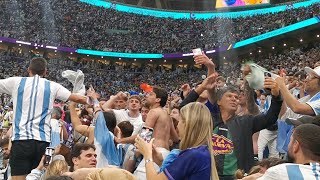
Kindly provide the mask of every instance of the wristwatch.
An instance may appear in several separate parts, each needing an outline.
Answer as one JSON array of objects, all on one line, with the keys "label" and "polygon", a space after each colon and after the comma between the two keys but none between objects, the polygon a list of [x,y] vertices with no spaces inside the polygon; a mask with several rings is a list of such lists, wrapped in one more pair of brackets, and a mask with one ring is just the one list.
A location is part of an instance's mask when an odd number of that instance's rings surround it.
[{"label": "wristwatch", "polygon": [[154,162],[153,159],[146,159],[145,161],[145,165],[146,164],[150,162]]}]

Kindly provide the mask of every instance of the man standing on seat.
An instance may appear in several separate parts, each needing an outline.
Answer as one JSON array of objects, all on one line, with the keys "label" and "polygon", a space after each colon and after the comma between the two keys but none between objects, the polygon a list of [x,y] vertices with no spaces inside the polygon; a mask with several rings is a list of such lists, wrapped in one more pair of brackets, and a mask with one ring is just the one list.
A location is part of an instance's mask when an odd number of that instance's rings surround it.
[{"label": "man standing on seat", "polygon": [[49,146],[51,137],[51,129],[50,124],[51,114],[53,107],[54,100],[57,99],[64,101],[69,100],[85,104],[87,101],[86,97],[74,94],[59,84],[43,78],[46,74],[47,70],[47,61],[43,58],[35,58],[31,60],[28,70],[29,77],[12,77],[0,80],[0,93],[5,93],[11,95],[13,99],[13,108],[14,112],[13,123],[12,146],[10,155],[10,161],[12,180],[19,180],[25,179],[27,174],[31,173],[31,170],[37,167],[44,153],[47,146]]},{"label": "man standing on seat", "polygon": [[[168,96],[168,94],[164,89],[157,87],[153,87],[153,90],[147,96],[146,103],[150,106],[150,110],[148,114],[145,122],[145,126],[149,127],[154,129],[153,134],[153,138],[155,138],[154,143],[157,148],[157,152],[158,150],[162,155],[164,160],[170,151],[169,150],[170,129],[172,124],[170,117],[167,112],[163,108],[166,104]],[[146,179],[146,177],[145,160],[143,159],[139,165],[134,173],[138,179]],[[154,166],[158,169],[160,168],[154,163]]]}]

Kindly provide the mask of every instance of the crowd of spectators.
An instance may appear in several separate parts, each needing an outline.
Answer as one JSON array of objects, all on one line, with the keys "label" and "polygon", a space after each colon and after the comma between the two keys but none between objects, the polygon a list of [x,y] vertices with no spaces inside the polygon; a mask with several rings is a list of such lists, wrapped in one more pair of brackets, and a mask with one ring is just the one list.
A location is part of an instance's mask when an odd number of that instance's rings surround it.
[{"label": "crowd of spectators", "polygon": [[[93,85],[96,89],[103,97],[107,97],[120,91],[134,92],[141,93],[140,84],[145,83],[152,85],[158,85],[162,87],[166,87],[169,91],[173,92],[179,89],[182,84],[189,83],[193,85],[201,81],[206,73],[205,69],[201,68],[199,69],[190,64],[187,68],[176,65],[172,70],[163,66],[150,66],[146,64],[139,67],[131,65],[120,65],[116,63],[110,64],[106,64],[94,61],[88,61],[80,59],[76,60],[72,60],[67,58],[53,58],[48,60],[48,69],[47,78],[54,81],[58,82],[69,89],[72,90],[72,84],[66,79],[62,78],[61,73],[65,70],[73,70],[75,71],[79,69],[83,71],[85,75],[85,86]],[[221,64],[217,70],[221,76],[226,77],[227,83],[232,84],[236,83],[241,76],[241,61],[253,61],[278,75],[280,70],[284,70],[288,76],[292,76],[294,72],[302,70],[306,66],[313,66],[319,56],[320,45],[316,44],[310,48],[304,48],[288,49],[281,53],[269,54],[260,55],[256,57],[248,57],[235,62],[230,62],[227,64]],[[27,76],[27,67],[32,55],[22,55],[12,50],[8,51],[2,52],[0,58],[0,78],[5,78],[15,76]]]},{"label": "crowd of spectators", "polygon": [[0,23],[0,35],[17,39],[57,46],[64,46],[78,48],[118,52],[135,53],[167,53],[190,52],[190,50],[198,47],[206,50],[229,45],[238,41],[277,29],[312,17],[319,15],[320,4],[316,3],[311,6],[293,9],[288,4],[288,8],[284,11],[272,14],[249,16],[234,19],[222,18],[216,18],[205,20],[200,20],[159,18],[115,11],[114,9],[107,9],[82,3],[77,0],[62,1],[58,0],[46,1],[28,0],[6,1],[0,1],[0,16],[2,20]]}]

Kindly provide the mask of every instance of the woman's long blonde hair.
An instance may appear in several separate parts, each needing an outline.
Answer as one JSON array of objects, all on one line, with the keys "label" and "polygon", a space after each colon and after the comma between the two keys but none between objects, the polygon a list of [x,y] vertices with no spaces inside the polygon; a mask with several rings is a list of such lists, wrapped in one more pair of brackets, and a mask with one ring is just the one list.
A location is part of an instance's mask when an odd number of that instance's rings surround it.
[{"label": "woman's long blonde hair", "polygon": [[45,180],[51,176],[61,175],[66,172],[68,171],[68,165],[66,161],[62,160],[56,160],[52,162],[51,162],[49,166],[47,168],[45,174],[44,174],[42,179]]},{"label": "woman's long blonde hair", "polygon": [[182,108],[180,111],[181,118],[180,121],[185,124],[185,133],[183,137],[181,137],[180,150],[185,150],[188,148],[198,147],[202,145],[207,145],[211,156],[211,179],[214,180],[219,179],[214,158],[212,146],[212,137],[213,123],[211,114],[208,108],[204,104],[197,102],[193,103],[190,103]]}]

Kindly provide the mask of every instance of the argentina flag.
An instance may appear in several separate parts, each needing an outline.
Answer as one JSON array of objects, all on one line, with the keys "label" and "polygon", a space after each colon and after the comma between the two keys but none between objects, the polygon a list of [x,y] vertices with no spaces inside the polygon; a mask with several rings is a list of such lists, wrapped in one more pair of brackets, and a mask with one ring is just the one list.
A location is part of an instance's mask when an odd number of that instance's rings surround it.
[{"label": "argentina flag", "polygon": [[96,148],[97,158],[97,168],[101,168],[105,167],[109,165],[112,165],[120,167],[122,165],[123,159],[123,150],[121,145],[116,145],[114,142],[114,137],[113,133],[108,130],[105,118],[104,117],[103,112],[100,111],[96,120],[95,128],[94,133],[94,144]]}]

